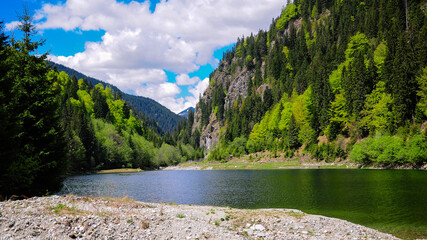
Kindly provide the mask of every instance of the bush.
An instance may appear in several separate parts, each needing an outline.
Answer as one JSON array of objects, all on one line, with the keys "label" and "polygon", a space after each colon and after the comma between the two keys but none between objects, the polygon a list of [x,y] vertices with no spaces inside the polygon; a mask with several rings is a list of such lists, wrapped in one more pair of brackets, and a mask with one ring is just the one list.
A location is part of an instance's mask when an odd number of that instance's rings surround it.
[{"label": "bush", "polygon": [[158,149],[156,154],[154,158],[154,164],[158,166],[166,166],[179,163],[182,159],[181,160],[181,155],[179,149],[165,143],[164,142],[160,148],[161,149]]},{"label": "bush", "polygon": [[[381,165],[392,164],[394,165],[407,163],[420,164],[427,162],[427,144],[426,137],[420,134],[417,134],[405,141],[401,136],[383,136],[377,135],[377,136],[368,138],[354,145],[353,149],[349,156],[350,160],[367,165],[374,162]],[[406,133],[401,135],[406,136]]]},{"label": "bush", "polygon": [[426,136],[419,134],[417,134],[408,140],[407,143],[400,153],[401,158],[405,158],[408,162],[418,164],[422,164],[426,162],[427,162],[427,141]]},{"label": "bush", "polygon": [[327,162],[333,161],[338,157],[342,157],[346,154],[345,153],[339,146],[334,146],[334,144],[325,144],[323,143],[319,145],[315,144],[309,145],[307,148],[307,150],[312,156],[314,158],[318,161],[322,161],[324,160]]}]

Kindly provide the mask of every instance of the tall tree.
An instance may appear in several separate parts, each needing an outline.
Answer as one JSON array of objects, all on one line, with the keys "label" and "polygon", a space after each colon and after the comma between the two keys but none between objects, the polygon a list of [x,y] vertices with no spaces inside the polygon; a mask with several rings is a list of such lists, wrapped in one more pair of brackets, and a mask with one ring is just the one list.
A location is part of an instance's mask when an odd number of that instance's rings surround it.
[{"label": "tall tree", "polygon": [[62,174],[65,169],[64,152],[64,143],[59,123],[58,106],[57,101],[58,89],[54,89],[53,80],[47,78],[48,68],[45,62],[46,54],[40,55],[32,54],[43,44],[44,40],[34,41],[33,38],[37,32],[28,8],[24,8],[23,16],[19,16],[20,23],[19,28],[23,33],[23,40],[13,41],[11,52],[7,60],[12,63],[7,74],[13,81],[10,89],[4,89],[11,92],[12,96],[6,104],[2,103],[8,109],[8,113],[16,117],[17,125],[17,130],[16,134],[8,136],[9,140],[15,143],[15,148],[20,150],[5,160],[6,164],[5,169],[1,176],[1,192],[5,194],[23,194],[34,195],[56,190],[60,187]]}]

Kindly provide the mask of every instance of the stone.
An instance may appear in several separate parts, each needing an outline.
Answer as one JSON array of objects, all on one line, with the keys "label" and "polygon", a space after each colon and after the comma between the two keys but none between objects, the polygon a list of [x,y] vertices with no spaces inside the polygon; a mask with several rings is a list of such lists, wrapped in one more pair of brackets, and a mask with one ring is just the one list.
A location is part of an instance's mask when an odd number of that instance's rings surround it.
[{"label": "stone", "polygon": [[259,224],[256,224],[250,228],[258,231],[264,231],[265,229],[265,227]]}]

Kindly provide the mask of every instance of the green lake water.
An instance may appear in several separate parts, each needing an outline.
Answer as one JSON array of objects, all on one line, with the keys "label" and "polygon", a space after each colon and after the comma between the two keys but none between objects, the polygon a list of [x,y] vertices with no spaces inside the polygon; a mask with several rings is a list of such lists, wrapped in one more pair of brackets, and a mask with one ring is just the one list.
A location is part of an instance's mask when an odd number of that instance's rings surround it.
[{"label": "green lake water", "polygon": [[186,204],[224,206],[239,208],[289,208],[302,210],[307,213],[316,214],[339,218],[390,233],[396,236],[406,238],[427,238],[427,171],[401,170],[314,169],[288,169],[284,170],[222,170],[200,171],[196,170],[162,171],[150,171],[146,172],[71,176],[64,181],[64,187],[58,194],[72,193],[77,195],[119,197],[127,196],[140,201],[151,202],[173,202],[179,204]]}]

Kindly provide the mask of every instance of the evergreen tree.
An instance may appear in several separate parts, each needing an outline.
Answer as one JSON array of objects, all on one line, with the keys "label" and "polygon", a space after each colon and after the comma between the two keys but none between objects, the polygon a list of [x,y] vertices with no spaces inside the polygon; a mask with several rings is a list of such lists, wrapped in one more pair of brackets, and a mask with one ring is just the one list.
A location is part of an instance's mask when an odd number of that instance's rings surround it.
[{"label": "evergreen tree", "polygon": [[287,145],[289,149],[295,149],[299,147],[300,145],[299,139],[298,136],[299,132],[295,119],[294,115],[292,114],[289,125],[289,128],[287,132],[286,137]]},{"label": "evergreen tree", "polygon": [[415,77],[415,57],[411,53],[412,51],[408,48],[406,35],[403,33],[399,39],[395,55],[392,62],[392,68],[389,77],[389,81],[388,81],[394,101],[394,114],[397,124],[400,125],[406,120],[414,117],[416,102],[416,91],[418,87]]},{"label": "evergreen tree", "polygon": [[45,63],[46,55],[32,55],[44,41],[34,41],[33,38],[36,34],[36,29],[28,9],[24,8],[23,15],[19,16],[20,22],[19,28],[23,33],[23,40],[14,41],[8,60],[12,63],[8,72],[8,77],[12,78],[13,84],[3,91],[10,91],[12,96],[7,103],[1,103],[16,120],[16,134],[8,136],[9,141],[14,142],[14,148],[18,150],[7,159],[1,160],[6,162],[1,175],[1,192],[7,195],[14,194],[20,194],[35,195],[57,190],[61,184],[62,175],[65,169],[64,152],[64,144],[61,130],[59,126],[58,104],[57,99],[58,90],[54,89],[53,81],[47,78],[48,67]]}]

